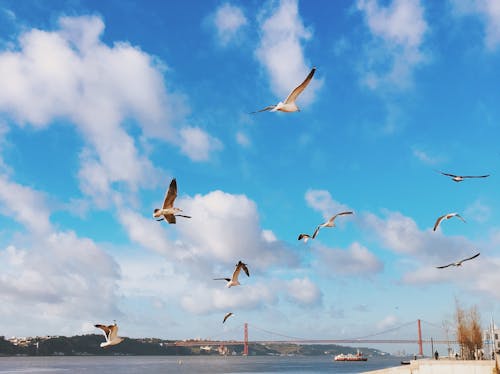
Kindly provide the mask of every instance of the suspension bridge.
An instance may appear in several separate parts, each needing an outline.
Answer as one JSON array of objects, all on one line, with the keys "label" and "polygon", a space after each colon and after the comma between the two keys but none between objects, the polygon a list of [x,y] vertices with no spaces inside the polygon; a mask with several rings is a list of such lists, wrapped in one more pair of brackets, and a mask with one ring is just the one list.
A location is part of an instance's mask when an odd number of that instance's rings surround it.
[{"label": "suspension bridge", "polygon": [[[249,325],[255,330],[269,334],[279,339],[261,340],[249,340],[248,336],[249,326],[248,322],[243,324],[243,340],[223,340],[219,339],[189,340],[178,341],[172,344],[178,346],[199,346],[244,345],[243,354],[248,354],[248,348],[249,344],[261,344],[265,345],[276,344],[364,344],[414,344],[418,345],[419,356],[423,356],[423,344],[446,344],[449,346],[458,342],[445,338],[422,338],[422,322],[428,325],[438,329],[442,332],[445,328],[419,319],[414,321],[408,322],[395,327],[364,336],[349,338],[327,339],[315,339],[294,337],[264,329],[254,325]],[[379,336],[395,332],[412,325],[416,325],[416,333],[414,338],[407,338],[401,339],[391,338],[383,339]]]}]

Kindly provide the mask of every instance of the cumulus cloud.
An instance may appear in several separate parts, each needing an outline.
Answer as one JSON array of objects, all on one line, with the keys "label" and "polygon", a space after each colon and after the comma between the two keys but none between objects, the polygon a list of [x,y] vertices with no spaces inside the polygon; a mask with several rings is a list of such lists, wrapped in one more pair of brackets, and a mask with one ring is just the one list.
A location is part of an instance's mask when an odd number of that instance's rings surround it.
[{"label": "cumulus cloud", "polygon": [[310,305],[319,304],[322,298],[322,294],[320,290],[316,284],[312,282],[309,278],[305,277],[306,278],[296,278],[291,280],[287,282],[287,289],[290,299],[302,305]]},{"label": "cumulus cloud", "polygon": [[[255,54],[260,63],[264,66],[270,78],[272,91],[278,96],[283,99],[289,94],[291,90],[303,81],[313,66],[304,58],[303,43],[312,38],[312,31],[304,25],[299,13],[298,0],[281,0],[278,7],[268,10],[261,15],[260,22],[261,39]],[[305,104],[312,102],[315,91],[320,88],[321,82],[317,79],[313,79],[308,88],[299,98]]]},{"label": "cumulus cloud", "polygon": [[477,15],[485,23],[485,32],[484,43],[489,50],[495,50],[500,42],[500,3],[495,0],[450,0],[456,15],[460,16],[473,15]]},{"label": "cumulus cloud", "polygon": [[222,144],[220,140],[208,134],[198,127],[185,127],[180,130],[181,142],[180,144],[182,152],[195,161],[207,161],[209,158],[212,151],[216,151],[222,149]]},{"label": "cumulus cloud", "polygon": [[247,284],[229,289],[225,289],[221,282],[220,288],[214,289],[210,289],[203,285],[199,285],[194,287],[182,298],[181,303],[182,307],[189,312],[195,314],[203,314],[208,312],[234,310],[249,310],[254,309],[268,305],[275,304],[278,300],[277,289],[262,283],[254,284]]},{"label": "cumulus cloud", "polygon": [[42,192],[34,190],[11,181],[6,176],[0,176],[0,210],[3,214],[12,218],[26,227],[31,231],[37,234],[42,235],[51,232],[52,228],[50,221],[50,212],[45,201],[45,196]]},{"label": "cumulus cloud", "polygon": [[[14,236],[12,243],[0,252],[0,293],[6,301],[2,308],[2,315],[7,318],[22,316],[25,321],[35,321],[47,314],[52,315],[51,322],[56,322],[68,317],[74,323],[80,323],[84,319],[97,315],[115,316],[119,311],[115,305],[117,298],[117,281],[120,276],[119,267],[114,260],[90,239],[78,237],[73,231],[57,230],[50,222],[50,213],[44,194],[1,177],[0,182],[0,199],[1,213],[19,222],[28,231],[21,236]],[[15,326],[25,332],[28,326]],[[32,313],[35,307],[38,313]]]},{"label": "cumulus cloud", "polygon": [[242,28],[247,25],[248,21],[244,14],[242,8],[226,3],[225,3],[218,7],[213,18],[213,22],[216,30],[219,43],[223,46],[227,45],[232,41],[236,40]]},{"label": "cumulus cloud", "polygon": [[423,48],[424,39],[429,27],[424,18],[424,9],[419,0],[394,0],[387,6],[380,6],[378,0],[358,0],[357,7],[363,14],[367,25],[373,37],[372,41],[368,45],[368,52],[363,69],[363,76],[362,80],[365,85],[374,90],[388,86],[399,89],[404,89],[412,85],[413,70],[428,60]]},{"label": "cumulus cloud", "polygon": [[360,225],[372,235],[380,241],[384,247],[396,253],[410,255],[422,261],[430,261],[430,263],[440,260],[444,260],[451,254],[465,254],[467,249],[471,244],[469,240],[464,237],[458,236],[446,236],[440,231],[433,232],[430,227],[424,231],[419,229],[417,224],[413,219],[398,212],[394,212],[386,211],[385,219],[370,213],[364,213],[361,218]]},{"label": "cumulus cloud", "polygon": [[[198,160],[205,160],[209,151],[220,148],[219,142],[208,147],[206,143],[213,140],[209,135],[198,129],[187,134],[179,134],[173,126],[174,122],[182,122],[188,110],[182,95],[169,92],[164,83],[163,68],[154,57],[125,42],[118,42],[110,47],[100,40],[105,26],[101,18],[94,16],[60,17],[58,30],[50,31],[31,29],[22,34],[15,49],[0,52],[0,84],[3,88],[0,94],[0,111],[6,113],[20,126],[29,126],[44,128],[52,125],[56,119],[64,118],[70,121],[84,137],[85,145],[80,157],[82,165],[79,173],[82,191],[96,198],[100,206],[108,202],[112,184],[123,183],[131,190],[153,185],[158,171],[147,157],[140,152],[134,139],[123,126],[124,119],[134,118],[143,136],[182,145],[182,151]],[[181,135],[184,141],[180,142]]]},{"label": "cumulus cloud", "polygon": [[354,241],[347,250],[322,247],[317,248],[318,254],[318,262],[320,269],[322,269],[324,273],[336,275],[350,275],[369,276],[381,272],[383,269],[383,263],[372,253],[364,246]]},{"label": "cumulus cloud", "polygon": [[325,190],[318,190],[310,189],[306,191],[305,198],[307,205],[317,211],[321,212],[325,219],[329,219],[333,215],[339,212],[352,210],[348,206],[337,201],[333,199],[329,191]]},{"label": "cumulus cloud", "polygon": [[[265,268],[283,261],[289,264],[297,264],[297,259],[280,241],[268,239],[276,237],[271,232],[263,230],[260,226],[258,213],[256,204],[244,195],[235,195],[219,191],[214,191],[204,195],[197,195],[193,197],[181,197],[178,204],[187,213],[192,216],[190,225],[178,225],[179,240],[189,246],[193,255],[208,258],[227,264],[232,264],[240,260],[251,263],[253,267]],[[192,231],[193,226],[198,228]]]}]

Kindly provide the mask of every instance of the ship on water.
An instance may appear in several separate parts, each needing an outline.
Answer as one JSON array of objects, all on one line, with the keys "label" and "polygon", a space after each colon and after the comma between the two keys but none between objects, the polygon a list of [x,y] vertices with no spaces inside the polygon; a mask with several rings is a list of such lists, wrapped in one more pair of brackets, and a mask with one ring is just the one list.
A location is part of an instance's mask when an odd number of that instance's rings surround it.
[{"label": "ship on water", "polygon": [[364,357],[362,353],[358,350],[356,354],[350,354],[352,353],[346,354],[342,354],[344,353],[339,354],[334,357],[334,361],[367,361],[367,357]]}]

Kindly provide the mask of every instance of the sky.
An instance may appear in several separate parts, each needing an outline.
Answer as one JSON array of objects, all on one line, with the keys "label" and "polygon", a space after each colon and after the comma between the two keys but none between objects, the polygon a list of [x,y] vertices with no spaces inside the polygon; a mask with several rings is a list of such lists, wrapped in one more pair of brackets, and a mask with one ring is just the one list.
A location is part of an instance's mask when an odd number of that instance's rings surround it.
[{"label": "sky", "polygon": [[[244,322],[250,323],[250,339],[271,339],[262,330],[311,339],[342,339],[368,335],[420,319],[439,325],[453,320],[456,299],[465,306],[477,305],[485,324],[499,313],[500,285],[500,200],[498,193],[500,154],[499,66],[500,58],[500,5],[494,0],[453,0],[263,1],[30,1],[0,0],[0,336],[99,334],[92,324],[118,322],[121,335],[132,337],[242,339]],[[191,217],[171,225],[153,220],[152,210],[160,206],[172,177],[177,179],[178,195],[175,205]],[[313,80],[297,101],[300,113],[249,113],[283,100],[306,76],[313,66],[317,68]],[[318,224],[346,208],[356,214],[337,218],[336,227],[322,229],[316,239],[305,243],[296,239],[300,233],[312,233]],[[230,288],[212,278],[230,276],[239,259],[248,265],[251,277],[241,276],[241,286]],[[460,268],[435,269],[478,252],[482,255]],[[431,231],[438,216],[457,211],[467,222],[452,218]],[[438,171],[462,175],[491,175],[456,183]],[[390,337],[416,338],[416,325],[405,332],[396,332]],[[230,311],[236,314],[223,325],[222,317]]]}]

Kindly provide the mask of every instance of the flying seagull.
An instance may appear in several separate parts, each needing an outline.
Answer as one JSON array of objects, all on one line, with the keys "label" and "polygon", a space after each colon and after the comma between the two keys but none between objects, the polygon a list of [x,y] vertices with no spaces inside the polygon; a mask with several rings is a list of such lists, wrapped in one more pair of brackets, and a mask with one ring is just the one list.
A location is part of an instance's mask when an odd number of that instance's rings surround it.
[{"label": "flying seagull", "polygon": [[101,324],[99,324],[93,325],[97,328],[99,328],[103,330],[106,340],[106,342],[102,342],[99,347],[106,347],[119,344],[120,343],[125,339],[122,338],[117,336],[118,328],[118,327],[115,320],[113,325],[106,326]]},{"label": "flying seagull", "polygon": [[436,231],[442,220],[447,219],[449,219],[453,217],[456,217],[460,219],[465,223],[466,222],[464,218],[462,217],[457,213],[449,213],[442,216],[441,216],[437,219],[433,228],[433,231]]},{"label": "flying seagull", "polygon": [[299,233],[298,239],[299,241],[303,239],[304,239],[304,243],[307,243],[308,240],[312,238],[309,234],[307,234],[301,233],[300,235]]},{"label": "flying seagull", "polygon": [[232,312],[227,313],[224,317],[223,322],[224,324],[228,318],[234,315]]},{"label": "flying seagull", "polygon": [[291,92],[285,100],[284,102],[280,102],[277,104],[268,106],[260,110],[250,113],[252,114],[260,112],[269,111],[273,112],[277,111],[288,112],[295,112],[300,110],[296,104],[295,101],[299,95],[303,92],[310,82],[316,70],[314,66],[304,81]]},{"label": "flying seagull", "polygon": [[436,267],[439,269],[443,269],[452,266],[457,266],[455,267],[461,266],[463,262],[474,259],[480,255],[480,253],[478,253],[473,256],[469,258],[463,259],[457,262],[448,264],[448,265],[440,266]]},{"label": "flying seagull", "polygon": [[236,264],[235,272],[234,270],[232,277],[233,278],[214,278],[214,280],[224,280],[228,282],[226,285],[227,288],[234,286],[240,285],[238,279],[241,269],[243,269],[245,273],[249,276],[249,271],[247,267],[247,265],[240,261]]},{"label": "flying seagull", "polygon": [[334,216],[333,216],[327,221],[319,225],[318,225],[313,234],[312,239],[315,239],[318,234],[320,229],[326,227],[335,227],[335,225],[334,221],[336,218],[337,217],[342,215],[346,215],[355,214],[351,211],[346,211],[335,214]]},{"label": "flying seagull", "polygon": [[489,177],[489,173],[488,175],[472,176],[461,176],[447,173],[440,171],[438,172],[441,173],[443,175],[451,177],[452,180],[456,182],[460,182],[468,178],[484,178]]},{"label": "flying seagull", "polygon": [[169,188],[167,192],[161,209],[154,209],[153,218],[161,218],[156,220],[158,221],[166,220],[170,224],[176,224],[176,216],[191,218],[190,216],[185,215],[177,214],[178,212],[182,212],[182,209],[173,206],[175,200],[177,196],[177,185],[175,177],[171,182]]}]

